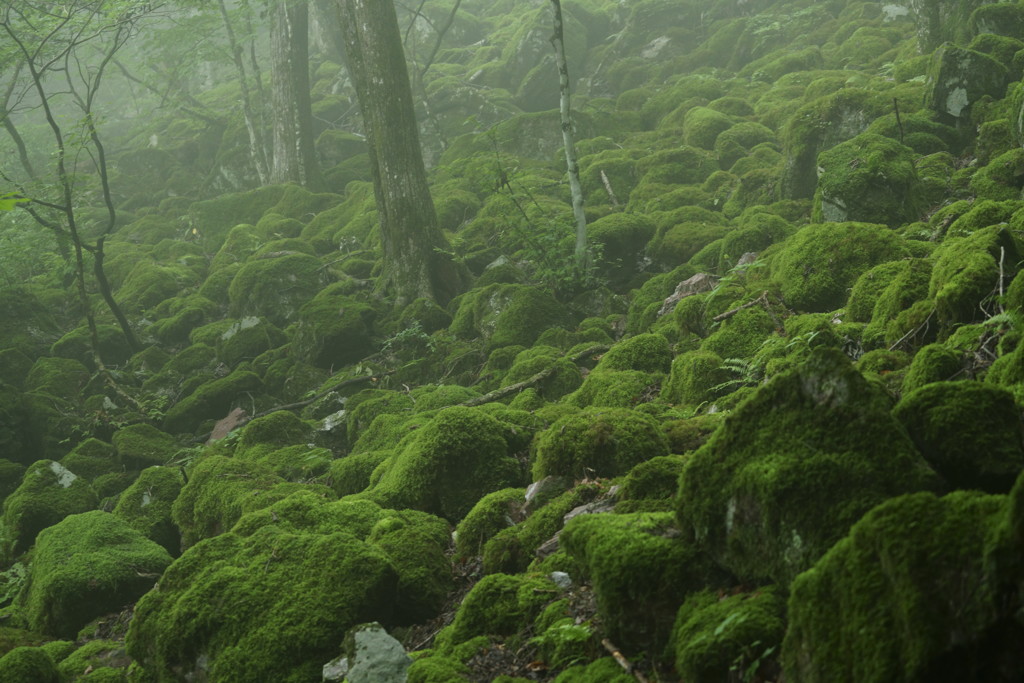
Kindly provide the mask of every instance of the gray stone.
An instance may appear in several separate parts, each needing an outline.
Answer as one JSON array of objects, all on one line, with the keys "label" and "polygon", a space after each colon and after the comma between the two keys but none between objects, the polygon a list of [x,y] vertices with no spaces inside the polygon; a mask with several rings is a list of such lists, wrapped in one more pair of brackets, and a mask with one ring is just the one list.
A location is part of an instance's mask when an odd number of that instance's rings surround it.
[{"label": "gray stone", "polygon": [[404,683],[407,679],[407,671],[412,661],[399,641],[393,638],[377,621],[352,627],[346,636],[345,649],[349,666],[346,679],[348,683]]}]

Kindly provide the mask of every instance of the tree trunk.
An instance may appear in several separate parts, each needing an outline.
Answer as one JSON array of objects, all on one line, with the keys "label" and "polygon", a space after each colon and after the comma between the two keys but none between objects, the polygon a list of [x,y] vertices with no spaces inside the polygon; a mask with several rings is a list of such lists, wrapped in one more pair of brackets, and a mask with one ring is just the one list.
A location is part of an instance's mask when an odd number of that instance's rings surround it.
[{"label": "tree trunk", "polygon": [[574,145],[573,130],[570,107],[570,84],[563,40],[563,21],[560,0],[551,0],[554,13],[554,33],[551,39],[555,49],[560,86],[560,115],[564,149],[569,179],[572,204],[576,227],[575,257],[577,266],[583,271],[589,266],[589,252],[587,246],[587,230],[583,196],[580,181],[578,163]]},{"label": "tree trunk", "polygon": [[273,9],[273,20],[271,34],[272,71],[271,75],[273,130],[273,156],[270,178],[273,183],[296,182],[316,191],[323,190],[323,183],[315,157],[309,77],[308,42],[308,6],[304,0],[279,0]]},{"label": "tree trunk", "polygon": [[427,182],[413,106],[410,83],[394,6],[390,0],[338,0],[348,65],[358,98],[369,148],[384,256],[384,270],[377,288],[393,294],[397,305],[403,305],[419,297],[430,298],[443,305],[457,293],[461,284],[461,274],[447,254],[447,243],[437,226],[436,213]]}]

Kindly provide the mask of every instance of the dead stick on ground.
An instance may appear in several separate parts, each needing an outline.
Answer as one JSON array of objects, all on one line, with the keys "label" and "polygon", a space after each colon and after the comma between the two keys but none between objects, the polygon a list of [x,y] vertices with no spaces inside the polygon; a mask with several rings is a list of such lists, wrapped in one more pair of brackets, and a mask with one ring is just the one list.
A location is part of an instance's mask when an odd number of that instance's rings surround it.
[{"label": "dead stick on ground", "polygon": [[935,309],[932,310],[921,324],[913,328],[897,341],[888,348],[888,351],[894,351],[907,340],[915,335],[922,330],[926,329],[932,316],[935,312]]},{"label": "dead stick on ground", "polygon": [[608,638],[604,638],[601,643],[605,648],[626,672],[632,674],[636,679],[642,683],[648,683],[646,677],[640,672],[634,669],[632,664],[618,649]]},{"label": "dead stick on ground", "polygon": [[716,316],[712,320],[715,322],[720,322],[732,317],[741,311],[759,304],[763,305],[767,307],[769,303],[767,299],[767,291],[764,291],[759,297],[731,310],[722,313]]},{"label": "dead stick on ground", "polygon": [[[557,366],[552,365],[523,381],[497,389],[481,396],[467,400],[460,405],[468,407],[472,407],[499,400],[509,395],[517,393],[522,390],[540,382],[556,372]],[[588,356],[606,351],[611,347],[608,345],[596,345],[576,354],[571,358],[572,362],[577,363]]]}]

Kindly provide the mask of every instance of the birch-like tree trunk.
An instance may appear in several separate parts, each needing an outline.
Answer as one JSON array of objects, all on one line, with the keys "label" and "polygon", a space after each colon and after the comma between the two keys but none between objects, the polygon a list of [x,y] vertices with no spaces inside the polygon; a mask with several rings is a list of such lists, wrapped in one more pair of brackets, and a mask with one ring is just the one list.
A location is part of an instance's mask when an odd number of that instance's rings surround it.
[{"label": "birch-like tree trunk", "polygon": [[409,77],[394,6],[390,0],[338,0],[348,67],[357,93],[370,155],[384,256],[384,270],[377,287],[394,295],[396,304],[403,305],[418,297],[430,298],[443,305],[456,294],[461,284],[460,274],[447,253],[448,246],[437,225],[435,209],[427,182],[413,106]]},{"label": "birch-like tree trunk", "polygon": [[272,70],[271,77],[271,90],[273,129],[273,150],[270,177],[272,183],[296,182],[317,191],[323,189],[323,183],[315,157],[309,77],[308,38],[308,6],[306,0],[278,0],[273,9],[271,36]]},{"label": "birch-like tree trunk", "polygon": [[581,270],[589,266],[589,252],[587,246],[587,230],[583,196],[580,182],[578,162],[574,145],[573,128],[570,106],[570,83],[563,39],[563,20],[560,0],[551,0],[554,16],[554,33],[551,39],[555,49],[560,89],[560,114],[562,135],[570,187],[572,205],[576,226],[576,239],[574,252],[577,265]]}]

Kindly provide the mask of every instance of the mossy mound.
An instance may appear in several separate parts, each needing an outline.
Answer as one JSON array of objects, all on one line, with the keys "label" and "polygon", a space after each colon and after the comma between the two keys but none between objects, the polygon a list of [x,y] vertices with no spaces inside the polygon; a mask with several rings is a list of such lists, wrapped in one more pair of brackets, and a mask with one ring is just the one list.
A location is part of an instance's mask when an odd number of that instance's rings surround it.
[{"label": "mossy mound", "polygon": [[656,421],[640,412],[626,409],[591,407],[557,421],[537,437],[533,471],[534,480],[553,475],[581,479],[597,477],[613,477],[626,473],[634,466],[653,457],[668,454],[668,442]]},{"label": "mossy mound", "polygon": [[218,358],[232,368],[245,360],[251,361],[266,351],[281,346],[287,342],[288,338],[279,328],[265,320],[253,316],[244,318],[234,322],[216,337],[216,346]]},{"label": "mossy mound", "polygon": [[42,460],[34,463],[27,469],[18,488],[4,500],[2,526],[4,544],[1,549],[8,560],[12,560],[30,547],[42,530],[57,523],[69,515],[86,512],[95,508],[98,502],[97,495],[87,481],[53,460]]},{"label": "mossy mound", "polygon": [[685,352],[673,359],[670,376],[661,389],[661,399],[670,403],[691,405],[695,407],[712,401],[726,393],[723,385],[732,377],[724,364],[723,358],[714,352],[701,350]]},{"label": "mossy mound", "polygon": [[847,222],[847,223],[813,224],[803,228],[781,245],[771,262],[771,273],[788,305],[796,310],[808,312],[824,312],[841,307],[848,296],[848,290],[863,272],[876,265],[910,255],[907,248],[899,237],[883,226],[865,223]]},{"label": "mossy mound", "polygon": [[485,543],[499,531],[513,525],[516,517],[525,503],[524,488],[507,488],[487,494],[480,499],[456,527],[455,551],[457,557],[464,558],[480,554]]},{"label": "mossy mound", "polygon": [[893,414],[905,427],[914,443],[929,463],[953,489],[977,489],[990,493],[1008,493],[1024,465],[1024,448],[1021,419],[1012,394],[1004,389],[972,381],[956,382],[935,382],[922,387],[905,396],[894,409]]},{"label": "mossy mound", "polygon": [[44,393],[71,401],[75,401],[80,397],[81,391],[89,380],[90,374],[85,365],[75,359],[50,357],[40,357],[33,364],[24,382],[25,392],[33,392]]},{"label": "mossy mound", "polygon": [[60,464],[79,476],[91,481],[97,477],[116,471],[121,471],[122,467],[116,458],[116,452],[113,446],[92,436],[80,443],[60,460]]},{"label": "mossy mound", "polygon": [[257,391],[263,386],[258,375],[250,371],[238,369],[225,377],[203,383],[190,394],[175,404],[167,411],[163,426],[168,432],[175,433],[193,431],[205,420],[216,420],[227,415],[230,410],[250,392]]},{"label": "mossy mound", "polygon": [[22,646],[13,649],[0,658],[0,678],[11,683],[59,683],[62,679],[52,657],[39,647]]},{"label": "mossy mound", "polygon": [[186,481],[179,469],[168,467],[150,467],[143,470],[131,485],[121,493],[113,510],[114,516],[121,518],[132,527],[163,547],[175,557],[180,553],[180,533],[172,518],[172,507]]},{"label": "mossy mound", "polygon": [[779,587],[769,587],[722,598],[709,590],[692,595],[680,608],[673,629],[671,646],[677,671],[687,681],[727,680],[738,671],[756,673],[763,667],[767,670],[773,654],[777,652],[784,636],[786,601]]},{"label": "mossy mound", "polygon": [[894,140],[873,133],[863,133],[822,153],[817,160],[821,169],[817,186],[815,216],[820,220],[833,222],[856,221],[885,224],[894,227],[918,219],[922,209],[917,173],[914,164],[915,152]]},{"label": "mossy mound", "polygon": [[[53,356],[78,360],[91,369],[95,369],[94,364],[93,351],[88,327],[84,326],[75,329],[61,337],[51,348],[50,352]],[[99,355],[104,364],[108,366],[118,366],[123,364],[131,357],[133,352],[120,328],[110,325],[98,324],[96,328],[99,339]]]},{"label": "mossy mound", "polygon": [[986,535],[1003,511],[1003,499],[974,492],[956,492],[940,499],[926,492],[895,498],[875,508],[809,570],[794,580],[789,601],[789,626],[781,654],[787,679],[797,682],[842,679],[907,681],[924,680],[998,680],[1012,670],[1014,679],[1022,671],[1019,653],[1014,657],[999,641],[1020,628],[1000,619],[996,586],[987,580],[984,564]]},{"label": "mossy mound", "polygon": [[396,452],[394,459],[387,463],[379,478],[363,495],[385,507],[399,509],[408,508],[431,512],[454,522],[463,518],[483,495],[500,489],[521,484],[523,477],[518,462],[509,455],[508,445],[502,435],[505,430],[499,421],[479,409],[458,406],[442,409]]},{"label": "mossy mound", "polygon": [[931,383],[951,380],[957,377],[964,369],[964,360],[961,353],[943,344],[934,343],[923,346],[914,356],[906,373],[903,378],[901,389],[905,395]]},{"label": "mossy mound", "polygon": [[159,587],[139,600],[126,640],[128,653],[151,676],[170,680],[199,673],[217,680],[250,680],[303,681],[320,679],[323,664],[337,655],[341,634],[358,623],[389,618],[400,579],[386,552],[363,540],[381,511],[334,508],[300,498],[284,501],[271,513],[254,516],[243,533],[226,533],[193,546],[174,562],[161,577]]},{"label": "mossy mound", "polygon": [[19,600],[33,629],[60,637],[73,638],[84,625],[99,616],[116,611],[135,600],[150,589],[172,560],[167,551],[110,513],[98,510],[69,516],[39,534],[29,571],[27,585]]},{"label": "mossy mound", "polygon": [[286,325],[297,317],[300,307],[315,296],[325,284],[320,260],[307,254],[288,252],[279,252],[246,262],[233,277],[228,292],[230,300],[229,312],[234,317],[241,318],[250,316],[263,317],[278,326]]},{"label": "mossy mound", "polygon": [[584,576],[592,585],[597,601],[598,611],[610,639],[621,647],[659,654],[668,642],[676,611],[689,594],[718,583],[721,579],[711,562],[693,545],[680,539],[671,513],[581,515],[568,522],[559,536],[561,547],[580,564]]},{"label": "mossy mound", "polygon": [[360,360],[374,350],[372,335],[376,313],[373,308],[346,295],[344,283],[337,283],[324,289],[302,306],[298,313],[298,326],[292,341],[292,352],[299,360],[321,368],[340,368]]},{"label": "mossy mound", "polygon": [[452,302],[456,312],[449,331],[461,338],[483,337],[490,349],[513,345],[529,346],[549,327],[559,326],[568,327],[571,320],[568,311],[547,291],[539,287],[511,284],[495,284],[479,289],[473,290]]},{"label": "mossy mound", "polygon": [[170,435],[157,429],[149,424],[139,423],[119,429],[112,438],[113,444],[122,463],[129,469],[140,470],[150,466],[166,464],[181,447],[179,443]]},{"label": "mossy mound", "polygon": [[883,391],[869,384],[838,350],[827,348],[814,349],[806,362],[761,386],[728,416],[706,444],[689,459],[681,476],[676,508],[681,528],[710,551],[717,561],[743,579],[770,579],[784,585],[814,562],[869,509],[888,498],[905,492],[936,488],[938,478],[924,462],[900,424],[890,414],[890,401]]}]

